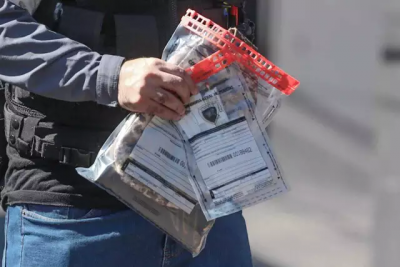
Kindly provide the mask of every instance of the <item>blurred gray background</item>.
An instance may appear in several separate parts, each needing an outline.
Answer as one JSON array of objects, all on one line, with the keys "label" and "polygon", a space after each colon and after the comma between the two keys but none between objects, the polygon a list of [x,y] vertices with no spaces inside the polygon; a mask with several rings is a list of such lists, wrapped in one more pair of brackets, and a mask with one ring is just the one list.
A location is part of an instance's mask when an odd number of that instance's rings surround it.
[{"label": "blurred gray background", "polygon": [[272,144],[291,189],[289,193],[245,211],[256,267],[385,267],[400,266],[400,183],[398,167],[400,163],[399,153],[400,145],[400,1],[396,0],[269,0],[258,0],[258,21],[259,47],[275,63],[301,81],[300,89],[286,100],[270,127]]},{"label": "blurred gray background", "polygon": [[255,267],[389,267],[400,266],[400,194],[399,170],[400,160],[397,152],[400,148],[400,0],[257,0],[259,48],[273,62],[301,81],[300,89],[284,101],[283,106],[269,128],[272,145],[291,189],[289,193],[245,211],[253,254]]}]

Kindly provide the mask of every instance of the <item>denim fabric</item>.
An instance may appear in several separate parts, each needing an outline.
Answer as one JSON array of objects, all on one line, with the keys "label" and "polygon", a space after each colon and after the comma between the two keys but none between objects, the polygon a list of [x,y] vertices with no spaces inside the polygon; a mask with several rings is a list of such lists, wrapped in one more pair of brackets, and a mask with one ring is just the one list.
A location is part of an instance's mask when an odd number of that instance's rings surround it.
[{"label": "denim fabric", "polygon": [[89,266],[104,267],[109,266],[126,267],[168,267],[172,266],[205,267],[251,267],[252,263],[245,222],[241,212],[217,220],[209,235],[206,247],[200,255],[195,258],[175,242],[137,214],[129,210],[119,211],[83,209],[34,205],[19,205],[9,207],[6,214],[5,230],[6,240],[3,259],[3,266],[39,266],[72,267]]}]

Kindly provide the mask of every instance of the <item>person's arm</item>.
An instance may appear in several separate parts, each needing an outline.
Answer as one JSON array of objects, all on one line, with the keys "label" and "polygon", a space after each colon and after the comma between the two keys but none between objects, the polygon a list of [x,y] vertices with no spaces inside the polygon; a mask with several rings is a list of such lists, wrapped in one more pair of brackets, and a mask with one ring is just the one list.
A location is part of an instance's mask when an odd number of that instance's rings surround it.
[{"label": "person's arm", "polygon": [[124,58],[110,55],[101,55],[92,51],[86,46],[47,29],[45,26],[35,21],[27,11],[6,0],[0,0],[0,80],[13,84],[29,91],[47,97],[67,101],[77,102],[86,101],[95,101],[100,104],[109,105],[116,105],[118,100],[118,83],[120,71]]},{"label": "person's arm", "polygon": [[165,119],[179,119],[184,115],[185,109],[183,104],[189,101],[190,93],[197,94],[198,90],[189,75],[182,69],[159,59],[151,58],[142,58],[124,61],[124,58],[110,55],[101,55],[92,51],[88,47],[49,30],[44,26],[35,21],[28,12],[6,0],[0,0],[0,80],[16,85],[31,92],[47,97],[71,102],[94,101],[100,104],[116,106],[118,104],[129,111],[153,114]]}]

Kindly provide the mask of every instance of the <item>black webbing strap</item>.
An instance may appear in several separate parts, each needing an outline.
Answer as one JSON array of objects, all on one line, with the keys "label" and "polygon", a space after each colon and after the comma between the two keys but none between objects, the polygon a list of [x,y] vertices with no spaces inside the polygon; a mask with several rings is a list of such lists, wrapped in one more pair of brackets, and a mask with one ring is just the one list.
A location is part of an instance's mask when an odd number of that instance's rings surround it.
[{"label": "black webbing strap", "polygon": [[67,127],[56,126],[51,123],[46,123],[42,122],[37,118],[18,115],[11,111],[7,103],[4,110],[5,120],[5,131],[8,144],[16,149],[23,156],[37,158],[41,158],[77,167],[90,167],[93,163],[99,150],[106,139],[111,132],[103,132],[84,130]]},{"label": "black webbing strap", "polygon": [[79,149],[60,146],[53,144],[47,143],[43,143],[41,147],[40,151],[36,151],[40,157],[45,159],[58,161],[59,163],[64,164],[70,165],[78,167],[90,167],[93,163],[96,157],[97,153],[93,151],[81,150]]}]

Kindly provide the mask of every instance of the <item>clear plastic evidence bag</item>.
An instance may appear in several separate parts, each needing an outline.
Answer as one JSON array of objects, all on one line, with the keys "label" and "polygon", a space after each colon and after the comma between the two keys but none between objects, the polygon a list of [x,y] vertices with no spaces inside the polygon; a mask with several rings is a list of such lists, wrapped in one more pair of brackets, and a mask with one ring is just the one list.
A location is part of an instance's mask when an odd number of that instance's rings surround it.
[{"label": "clear plastic evidence bag", "polygon": [[186,115],[177,123],[144,114],[130,114],[114,131],[105,143],[99,153],[94,164],[89,168],[77,168],[78,172],[84,177],[110,193],[180,243],[195,256],[201,252],[205,245],[207,236],[217,218],[228,215],[286,192],[288,188],[282,176],[280,169],[270,148],[266,128],[280,106],[282,99],[293,92],[298,86],[299,82],[274,65],[230,31],[226,30],[192,10],[188,10],[166,47],[162,58],[187,70],[197,84],[200,94],[191,97],[190,103],[186,107]]}]

